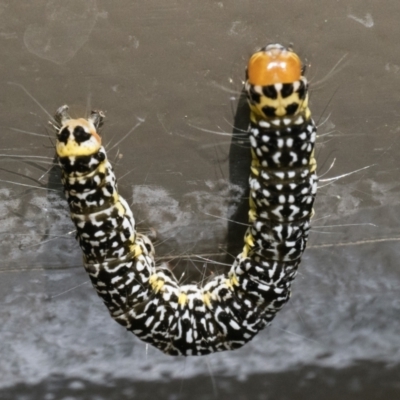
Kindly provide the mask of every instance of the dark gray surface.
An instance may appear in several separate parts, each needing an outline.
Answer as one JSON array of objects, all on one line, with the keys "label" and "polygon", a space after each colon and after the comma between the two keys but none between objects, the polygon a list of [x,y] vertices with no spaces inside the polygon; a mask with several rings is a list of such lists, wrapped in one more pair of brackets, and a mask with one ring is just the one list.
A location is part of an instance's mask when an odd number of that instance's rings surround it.
[{"label": "dark gray surface", "polygon": [[[135,398],[201,399],[212,398],[268,399],[336,398],[393,399],[399,397],[400,339],[400,312],[399,231],[400,193],[398,180],[400,76],[399,34],[400,6],[397,2],[337,1],[171,1],[39,1],[31,2],[0,1],[1,145],[0,171],[1,251],[0,397],[6,399],[114,399]],[[52,132],[45,126],[49,118],[27,91],[51,114],[63,103],[71,105],[72,115],[79,116],[91,107],[108,112],[103,135],[120,180],[120,192],[130,200],[141,229],[158,234],[157,254],[187,280],[196,268],[206,277],[217,270],[212,264],[205,268],[195,255],[225,261],[224,249],[238,247],[227,242],[235,226],[227,222],[239,206],[247,170],[240,176],[228,176],[236,162],[246,164],[246,152],[233,152],[230,135],[248,56],[257,48],[271,42],[290,43],[307,63],[312,89],[311,109],[316,120],[322,123],[317,151],[320,174],[326,179],[366,168],[336,181],[320,182],[313,232],[294,287],[293,299],[269,328],[241,350],[202,358],[170,358],[143,344],[112,321],[90,285],[81,265],[81,254],[71,232],[73,227],[60,191],[58,170],[50,168],[53,160]],[[118,144],[122,137],[138,124],[135,130]]]}]

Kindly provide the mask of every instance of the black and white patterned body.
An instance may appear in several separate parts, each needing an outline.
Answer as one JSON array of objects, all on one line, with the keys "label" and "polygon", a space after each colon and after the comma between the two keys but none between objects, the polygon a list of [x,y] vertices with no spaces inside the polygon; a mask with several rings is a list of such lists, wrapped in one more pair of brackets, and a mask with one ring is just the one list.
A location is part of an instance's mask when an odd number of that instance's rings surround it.
[{"label": "black and white patterned body", "polygon": [[[200,355],[239,348],[251,339],[270,322],[290,297],[290,288],[307,241],[317,180],[313,153],[316,131],[307,106],[307,81],[302,77],[286,82],[274,82],[260,85],[252,82],[252,74],[258,76],[250,62],[246,87],[252,112],[251,119],[250,139],[252,150],[252,163],[250,181],[250,227],[246,233],[244,249],[237,257],[229,273],[215,277],[204,285],[180,285],[169,270],[155,266],[153,246],[148,238],[136,232],[134,218],[126,202],[118,193],[116,180],[97,131],[103,120],[103,113],[94,111],[88,119],[70,119],[65,105],[58,110],[55,118],[59,125],[57,129],[57,153],[62,171],[62,178],[73,221],[77,229],[77,238],[84,254],[84,265],[98,294],[103,300],[113,318],[144,341],[171,355]],[[259,52],[279,59],[281,53],[295,54],[275,44]],[[283,75],[278,73],[277,80]]]}]

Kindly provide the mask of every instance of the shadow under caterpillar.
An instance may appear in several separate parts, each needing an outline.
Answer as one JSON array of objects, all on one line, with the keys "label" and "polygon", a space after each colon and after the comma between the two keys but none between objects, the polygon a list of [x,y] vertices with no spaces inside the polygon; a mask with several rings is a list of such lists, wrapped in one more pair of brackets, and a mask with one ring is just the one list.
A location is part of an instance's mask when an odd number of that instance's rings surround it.
[{"label": "shadow under caterpillar", "polygon": [[70,119],[67,106],[59,107],[55,116],[57,137],[56,150],[62,173],[62,180],[72,219],[77,229],[77,238],[84,255],[84,265],[98,294],[103,300],[113,318],[144,341],[171,355],[201,355],[240,348],[272,321],[276,314],[289,299],[291,286],[306,245],[317,187],[316,162],[314,156],[316,129],[308,107],[308,86],[299,57],[291,50],[276,44],[267,46],[254,54],[249,61],[245,88],[250,108],[250,125],[249,134],[252,158],[250,176],[250,196],[249,227],[245,235],[243,251],[237,256],[228,274],[217,276],[202,286],[192,284],[180,285],[170,270],[155,265],[153,246],[149,238],[136,232],[134,217],[127,203],[118,193],[116,178],[97,131],[103,125],[104,115],[101,111],[93,111],[88,119]]}]

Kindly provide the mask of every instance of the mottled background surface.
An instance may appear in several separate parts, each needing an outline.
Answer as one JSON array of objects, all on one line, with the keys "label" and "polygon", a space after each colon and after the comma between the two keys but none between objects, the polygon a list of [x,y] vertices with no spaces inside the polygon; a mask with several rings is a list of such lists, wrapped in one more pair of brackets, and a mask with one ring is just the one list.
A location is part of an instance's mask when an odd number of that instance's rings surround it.
[{"label": "mottled background surface", "polygon": [[[186,0],[109,1],[103,0],[38,0],[31,2],[0,0],[0,124],[1,128],[0,183],[1,237],[0,250],[0,399],[190,399],[398,399],[400,394],[400,310],[399,227],[400,199],[399,174],[400,86],[400,2],[349,0],[344,1]],[[83,115],[89,107],[105,110],[108,118],[102,133],[120,181],[120,190],[133,206],[141,230],[157,234],[157,253],[185,281],[191,281],[192,271],[205,278],[226,266],[215,267],[206,259],[226,261],[225,251],[240,252],[240,242],[235,241],[242,227],[229,222],[243,206],[248,160],[244,142],[231,143],[235,115],[247,60],[252,51],[271,42],[292,43],[307,65],[312,88],[311,107],[321,135],[317,149],[320,176],[324,179],[342,177],[320,182],[314,227],[290,303],[277,317],[272,326],[241,350],[199,358],[171,358],[145,345],[113,321],[92,288],[82,267],[81,256],[60,190],[58,169],[52,168],[54,135],[47,126],[48,115],[67,102],[73,116]]]}]

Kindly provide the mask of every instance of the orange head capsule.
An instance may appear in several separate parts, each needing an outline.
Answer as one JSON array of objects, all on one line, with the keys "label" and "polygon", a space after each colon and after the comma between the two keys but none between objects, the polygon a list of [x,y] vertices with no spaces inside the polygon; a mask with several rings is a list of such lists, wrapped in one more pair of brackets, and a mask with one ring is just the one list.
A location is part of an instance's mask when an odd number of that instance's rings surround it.
[{"label": "orange head capsule", "polygon": [[292,51],[278,44],[277,44],[267,46],[267,47],[253,54],[248,63],[248,79],[250,84],[262,86],[272,85],[278,83],[291,83],[299,80],[302,75],[302,64],[300,58]]}]

